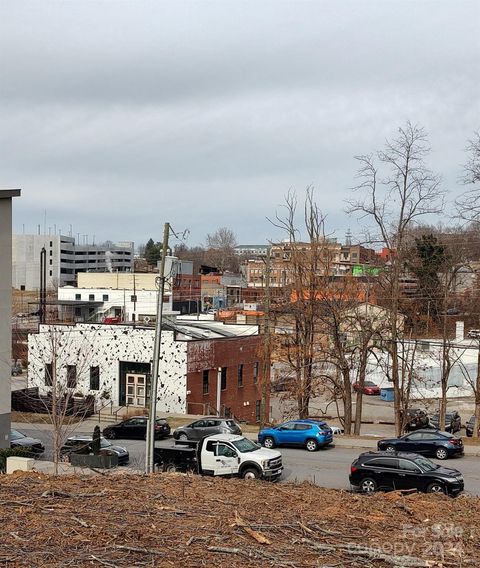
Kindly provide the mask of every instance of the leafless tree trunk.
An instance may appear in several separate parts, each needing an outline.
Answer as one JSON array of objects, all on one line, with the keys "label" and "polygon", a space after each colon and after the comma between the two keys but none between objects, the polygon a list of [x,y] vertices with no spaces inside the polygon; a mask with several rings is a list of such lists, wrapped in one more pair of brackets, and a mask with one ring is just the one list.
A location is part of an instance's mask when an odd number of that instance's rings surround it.
[{"label": "leafless tree trunk", "polygon": [[[317,295],[318,285],[322,275],[328,270],[328,256],[324,231],[324,218],[314,201],[313,188],[309,187],[306,192],[303,215],[303,229],[307,235],[307,242],[302,242],[295,221],[297,206],[296,196],[291,192],[286,196],[285,205],[286,214],[282,217],[277,214],[272,224],[286,233],[288,241],[284,248],[284,253],[288,258],[288,284],[286,288],[287,297],[280,311],[293,321],[293,333],[284,339],[281,349],[277,349],[277,358],[282,357],[292,370],[294,375],[292,394],[296,399],[299,417],[303,418],[309,416],[309,407],[314,389],[314,368],[318,351],[316,323],[318,315],[318,302]],[[278,354],[283,349],[283,355]]]},{"label": "leafless tree trunk", "polygon": [[400,365],[397,341],[400,337],[399,323],[400,279],[403,268],[407,232],[414,222],[424,215],[439,213],[443,208],[443,193],[439,187],[440,178],[430,172],[423,161],[429,150],[425,131],[409,122],[404,128],[400,128],[398,137],[391,142],[387,141],[385,149],[376,153],[375,157],[369,154],[357,157],[360,164],[358,175],[360,182],[355,189],[365,195],[359,200],[350,202],[349,211],[359,213],[361,217],[373,221],[377,230],[375,235],[368,233],[368,242],[381,243],[392,252],[389,279],[390,310],[389,327],[393,388],[395,397],[394,404],[395,423],[397,435],[401,434],[402,426],[401,414],[403,395],[401,388]]},{"label": "leafless tree trunk", "polygon": [[67,438],[78,428],[78,424],[87,417],[90,409],[100,402],[103,390],[93,395],[85,385],[90,379],[91,353],[93,349],[94,336],[87,340],[78,336],[66,326],[53,326],[40,327],[38,334],[31,334],[29,338],[29,378],[31,386],[38,387],[40,396],[38,400],[33,399],[45,415],[47,423],[52,425],[51,431],[53,450],[54,473],[58,475],[61,449]]},{"label": "leafless tree trunk", "polygon": [[[469,141],[467,148],[468,156],[468,160],[464,167],[463,183],[468,184],[478,184],[480,181],[480,132],[476,132],[473,139]],[[476,221],[480,221],[480,192],[478,186],[463,194],[457,201],[457,205],[460,217],[467,220]]]}]

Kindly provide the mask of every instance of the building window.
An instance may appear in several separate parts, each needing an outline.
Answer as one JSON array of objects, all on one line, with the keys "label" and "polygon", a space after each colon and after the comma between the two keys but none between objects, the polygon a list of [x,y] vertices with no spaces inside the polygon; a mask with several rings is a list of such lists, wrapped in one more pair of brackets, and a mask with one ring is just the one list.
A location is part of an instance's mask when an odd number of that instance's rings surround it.
[{"label": "building window", "polygon": [[50,256],[53,256],[53,252],[54,251],[50,250]]},{"label": "building window", "polygon": [[49,265],[52,265],[53,263],[52,259],[49,260]]},{"label": "building window", "polygon": [[49,271],[49,276],[52,276],[52,270]]},{"label": "building window", "polygon": [[76,365],[67,365],[67,388],[76,388],[77,384],[77,372]]},{"label": "building window", "polygon": [[81,317],[82,313],[81,308],[79,307],[75,307],[74,313],[75,317]]},{"label": "building window", "polygon": [[109,299],[109,298],[108,294],[104,294],[102,297],[104,302],[108,301]]},{"label": "building window", "polygon": [[227,367],[222,367],[221,370],[221,390],[226,390],[227,386]]},{"label": "building window", "polygon": [[257,362],[255,362],[253,368],[253,380],[254,384],[256,384],[258,380],[259,368],[259,363]]},{"label": "building window", "polygon": [[255,418],[256,422],[260,422],[261,418],[261,400],[256,400],[255,407]]},{"label": "building window", "polygon": [[89,301],[94,301],[95,299],[95,295],[93,294],[89,294]]},{"label": "building window", "polygon": [[203,382],[202,385],[203,395],[207,395],[209,392],[209,370],[203,370],[203,374],[202,378]]},{"label": "building window", "polygon": [[77,294],[79,293],[75,294],[75,300],[79,300],[77,301],[81,300],[81,294]]},{"label": "building window", "polygon": [[53,363],[49,363],[45,365],[45,376],[44,378],[46,387],[47,386],[53,386]]},{"label": "building window", "polygon": [[52,247],[53,245],[53,241],[50,241],[50,245],[48,246]]},{"label": "building window", "polygon": [[100,370],[99,366],[92,366],[94,367],[90,367],[90,390],[96,390],[96,391],[100,390]]},{"label": "building window", "polygon": [[135,295],[131,295],[130,300],[132,302],[137,302],[137,296]]},{"label": "building window", "polygon": [[21,285],[20,288],[21,291],[25,291],[25,285]]},{"label": "building window", "polygon": [[238,387],[243,387],[243,364],[239,364],[238,366],[237,373]]}]

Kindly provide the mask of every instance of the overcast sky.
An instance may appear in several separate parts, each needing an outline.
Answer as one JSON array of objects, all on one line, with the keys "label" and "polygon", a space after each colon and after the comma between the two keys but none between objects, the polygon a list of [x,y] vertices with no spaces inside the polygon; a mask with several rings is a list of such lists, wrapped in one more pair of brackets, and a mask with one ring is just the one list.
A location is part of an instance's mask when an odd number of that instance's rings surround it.
[{"label": "overcast sky", "polygon": [[302,193],[308,184],[315,185],[317,202],[327,215],[327,228],[343,240],[348,226],[356,231],[357,223],[343,212],[357,166],[353,156],[377,150],[408,119],[426,128],[432,149],[428,164],[442,177],[452,199],[463,189],[458,182],[467,141],[480,126],[480,3],[476,1],[290,1],[107,1],[33,2],[0,0],[0,188],[22,187],[22,198],[15,200],[14,232],[37,233],[37,225],[85,236],[90,240],[132,240],[141,245],[151,237],[160,241],[165,220],[177,230],[190,229],[189,246],[204,242],[205,235],[223,225],[232,228],[241,243],[260,243],[280,235],[266,220],[282,202],[290,187]]}]

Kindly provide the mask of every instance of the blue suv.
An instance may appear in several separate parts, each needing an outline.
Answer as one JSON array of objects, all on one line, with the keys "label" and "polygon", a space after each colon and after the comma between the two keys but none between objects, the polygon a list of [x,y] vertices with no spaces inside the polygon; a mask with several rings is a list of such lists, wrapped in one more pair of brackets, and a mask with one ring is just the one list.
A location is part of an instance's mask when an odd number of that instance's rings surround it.
[{"label": "blue suv", "polygon": [[277,426],[261,430],[258,436],[258,440],[265,448],[272,448],[276,446],[300,446],[304,447],[309,451],[315,451],[322,447],[326,446],[333,441],[333,436],[332,431],[326,422],[320,420],[308,419],[300,419],[286,422]]}]

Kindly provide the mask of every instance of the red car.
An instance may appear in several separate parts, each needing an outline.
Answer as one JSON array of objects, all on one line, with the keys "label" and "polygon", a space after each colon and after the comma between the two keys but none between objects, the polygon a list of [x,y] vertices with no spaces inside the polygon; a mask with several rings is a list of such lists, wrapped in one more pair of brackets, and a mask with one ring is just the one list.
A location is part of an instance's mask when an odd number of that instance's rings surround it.
[{"label": "red car", "polygon": [[[370,381],[365,381],[364,383],[363,390],[363,394],[368,395],[380,395],[380,390],[379,386],[374,383]],[[355,391],[359,391],[361,387],[360,388],[360,384],[356,382],[356,383],[353,384],[353,390]]]}]

